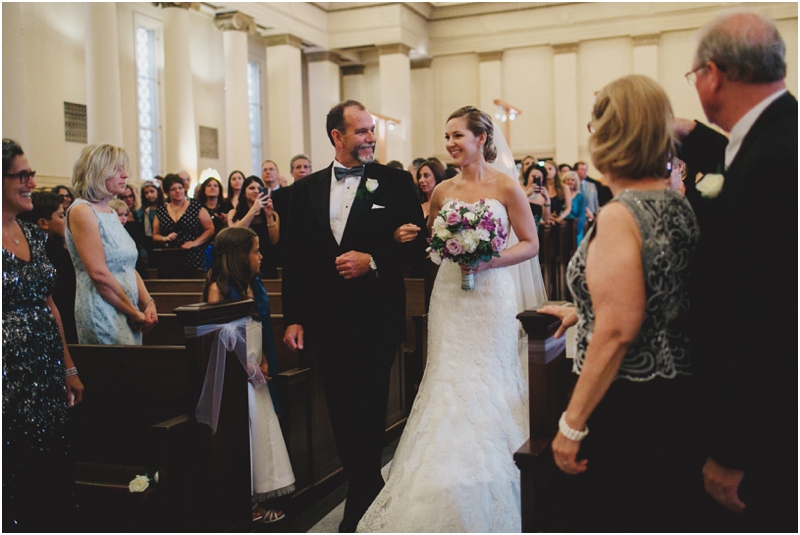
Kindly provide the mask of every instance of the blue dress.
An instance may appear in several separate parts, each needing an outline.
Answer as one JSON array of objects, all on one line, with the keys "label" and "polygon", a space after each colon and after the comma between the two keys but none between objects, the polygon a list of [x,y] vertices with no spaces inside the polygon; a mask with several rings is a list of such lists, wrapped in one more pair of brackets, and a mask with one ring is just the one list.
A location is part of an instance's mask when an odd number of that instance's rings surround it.
[{"label": "blue dress", "polygon": [[[75,246],[74,239],[68,224],[66,231],[66,242],[75,267],[76,281],[75,317],[79,344],[102,344],[141,345],[141,333],[134,332],[127,320],[127,316],[116,309],[101,296],[88,274]],[[89,204],[97,217],[103,250],[96,253],[105,255],[106,265],[134,306],[138,306],[138,289],[135,268],[138,256],[136,244],[122,225],[115,213],[101,213],[96,211],[92,205],[83,199],[77,199],[69,209],[79,204]]]},{"label": "blue dress", "polygon": [[585,230],[586,216],[586,198],[581,190],[572,198],[571,205],[571,212],[565,219],[576,219],[577,241],[576,245],[582,242]]}]

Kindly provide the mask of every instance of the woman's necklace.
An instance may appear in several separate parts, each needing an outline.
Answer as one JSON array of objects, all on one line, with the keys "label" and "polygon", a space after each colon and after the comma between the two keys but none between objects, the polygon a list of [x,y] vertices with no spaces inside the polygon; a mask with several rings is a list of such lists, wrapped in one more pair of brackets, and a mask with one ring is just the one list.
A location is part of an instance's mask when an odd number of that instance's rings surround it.
[{"label": "woman's necklace", "polygon": [[4,231],[3,232],[3,236],[10,240],[16,245],[20,245],[20,241],[17,237],[17,232],[16,230],[17,226],[16,222],[14,222],[14,226],[12,236],[9,238],[8,234]]},{"label": "woman's necklace", "polygon": [[173,211],[176,216],[181,210],[184,206],[186,202],[185,198],[181,203],[176,209],[171,202],[167,205],[169,209],[171,207]]}]

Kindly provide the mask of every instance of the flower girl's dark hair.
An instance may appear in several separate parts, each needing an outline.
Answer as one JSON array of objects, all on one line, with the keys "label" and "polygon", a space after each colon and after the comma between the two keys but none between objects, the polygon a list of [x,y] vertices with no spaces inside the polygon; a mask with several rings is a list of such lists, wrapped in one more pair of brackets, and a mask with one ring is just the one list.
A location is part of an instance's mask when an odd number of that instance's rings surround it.
[{"label": "flower girl's dark hair", "polygon": [[203,300],[207,302],[209,289],[212,283],[216,282],[221,295],[225,298],[229,298],[233,289],[242,298],[246,297],[251,278],[249,254],[252,249],[254,239],[258,236],[252,229],[245,227],[230,227],[222,230],[216,237],[213,244],[214,256],[211,268],[208,272],[203,293]]},{"label": "flower girl's dark hair", "polygon": [[454,118],[465,117],[468,129],[477,137],[484,133],[487,137],[483,148],[483,152],[486,162],[490,163],[494,162],[497,157],[497,150],[494,143],[494,126],[491,116],[473,106],[465,106],[452,113],[448,119],[448,121]]}]

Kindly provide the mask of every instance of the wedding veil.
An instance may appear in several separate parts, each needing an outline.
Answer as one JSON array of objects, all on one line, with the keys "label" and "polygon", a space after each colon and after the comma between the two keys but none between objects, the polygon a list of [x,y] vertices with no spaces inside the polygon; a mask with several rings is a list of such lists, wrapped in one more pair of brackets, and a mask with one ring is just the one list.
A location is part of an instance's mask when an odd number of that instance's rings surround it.
[{"label": "wedding veil", "polygon": [[[539,308],[547,299],[538,254],[530,260],[510,267],[511,273],[515,283],[518,308],[518,312]],[[512,177],[517,177],[516,166],[512,153],[500,129],[495,124],[494,129],[494,141],[497,151],[497,158],[490,166]],[[508,247],[512,246],[519,242],[512,226],[509,233]]]}]

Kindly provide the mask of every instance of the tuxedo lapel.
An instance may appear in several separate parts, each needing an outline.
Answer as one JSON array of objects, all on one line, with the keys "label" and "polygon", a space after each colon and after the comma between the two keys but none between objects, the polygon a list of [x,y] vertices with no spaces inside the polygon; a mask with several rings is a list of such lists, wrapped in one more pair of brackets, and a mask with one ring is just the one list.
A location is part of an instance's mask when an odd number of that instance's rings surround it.
[{"label": "tuxedo lapel", "polygon": [[342,238],[342,244],[345,244],[351,236],[350,236],[359,226],[359,222],[364,215],[371,209],[373,203],[374,193],[368,193],[361,198],[361,191],[366,192],[366,180],[371,178],[377,180],[376,176],[370,176],[370,171],[374,174],[374,170],[370,169],[371,165],[366,165],[364,174],[361,178],[352,207],[350,211],[345,229]]},{"label": "tuxedo lapel", "polygon": [[310,199],[314,213],[318,220],[319,225],[326,230],[325,235],[329,237],[335,243],[335,239],[330,227],[330,194],[331,166],[327,167],[320,176],[318,180],[309,184],[309,193]]}]

